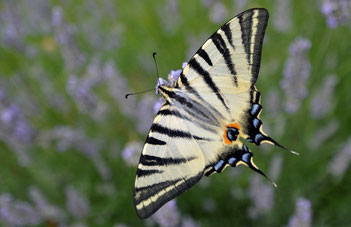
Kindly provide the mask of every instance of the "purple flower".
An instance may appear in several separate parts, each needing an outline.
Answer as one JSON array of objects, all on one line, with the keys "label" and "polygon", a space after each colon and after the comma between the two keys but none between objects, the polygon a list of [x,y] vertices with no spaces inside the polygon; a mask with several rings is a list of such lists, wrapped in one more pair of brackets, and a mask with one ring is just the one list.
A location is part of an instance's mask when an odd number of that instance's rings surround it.
[{"label": "purple flower", "polygon": [[74,36],[74,28],[66,23],[64,19],[62,7],[57,6],[52,9],[52,25],[54,29],[55,40],[60,46],[61,53],[65,63],[66,70],[69,72],[74,72],[82,66],[85,61],[85,56],[81,53],[76,44]]},{"label": "purple flower", "polygon": [[289,31],[292,25],[291,12],[292,7],[291,6],[291,1],[289,0],[276,0],[275,3],[275,10],[273,10],[273,18],[272,22],[275,29],[280,32],[285,32]]},{"label": "purple flower", "polygon": [[350,20],[350,4],[349,0],[322,0],[321,12],[325,15],[328,27],[333,28],[335,28],[339,26],[344,24]]},{"label": "purple flower", "polygon": [[289,221],[288,227],[307,227],[311,226],[312,222],[311,206],[311,202],[307,199],[302,197],[303,198],[300,198],[296,201],[295,212]]},{"label": "purple flower", "polygon": [[172,70],[171,71],[168,75],[168,79],[171,85],[171,86],[175,86],[176,83],[182,71],[183,70],[175,70],[177,71]]},{"label": "purple flower", "polygon": [[223,23],[223,21],[227,18],[228,12],[228,11],[225,5],[222,3],[218,1],[216,1],[210,8],[210,20],[214,23],[219,24]]},{"label": "purple flower", "polygon": [[34,187],[36,186],[31,186],[29,189],[29,196],[30,198],[33,202],[37,211],[37,212],[40,216],[42,220],[48,220],[53,221],[56,223],[62,223],[65,221],[66,217],[65,213],[59,208],[49,203],[45,197],[39,189],[40,188]]},{"label": "purple flower", "polygon": [[186,217],[183,217],[181,225],[183,227],[200,227],[200,224],[196,222],[193,218],[189,216],[184,216]]},{"label": "purple flower", "polygon": [[342,177],[349,167],[349,166],[351,159],[351,137],[349,137],[349,138],[346,142],[342,147],[340,151],[337,152],[329,163],[327,169],[327,170],[332,176],[340,178]]},{"label": "purple flower", "polygon": [[[19,165],[25,166],[29,163],[31,159],[29,153],[26,151],[31,147],[33,139],[35,136],[36,132],[25,115],[30,114],[31,110],[27,108],[22,108],[11,100],[6,96],[5,92],[2,92],[2,96],[0,102],[0,140],[6,144],[17,156]],[[30,105],[25,106],[30,108]]]},{"label": "purple flower", "polygon": [[160,109],[161,108],[163,103],[164,103],[164,99],[162,98],[161,98],[157,101],[156,101],[153,107],[153,110],[154,114],[158,114],[157,113]]},{"label": "purple flower", "polygon": [[38,142],[41,146],[46,147],[55,141],[56,145],[56,149],[59,151],[64,152],[70,149],[76,148],[79,152],[89,158],[94,164],[101,177],[105,179],[109,179],[112,174],[110,170],[103,159],[100,153],[104,144],[102,139],[96,138],[94,139],[86,137],[85,132],[81,129],[73,128],[66,126],[57,126],[51,130],[47,131],[42,131],[38,138]]},{"label": "purple flower", "polygon": [[0,195],[0,223],[3,222],[3,224],[11,226],[22,226],[37,225],[41,223],[42,221],[36,210],[30,203],[22,201],[17,201],[13,199],[10,193],[8,193]]},{"label": "purple flower", "polygon": [[248,0],[234,0],[235,4],[234,3],[235,7],[235,11],[238,13],[242,12],[247,8]]},{"label": "purple flower", "polygon": [[250,186],[248,194],[251,199],[253,203],[253,204],[248,210],[249,217],[256,218],[271,211],[273,207],[274,203],[274,186],[260,175],[254,173],[250,179]]},{"label": "purple flower", "polygon": [[168,34],[173,34],[176,30],[176,29],[179,25],[181,20],[181,16],[179,12],[179,6],[178,1],[171,0],[167,0],[164,6],[160,7],[159,6],[158,13],[159,17],[161,18],[160,21],[167,35]]},{"label": "purple flower", "polygon": [[308,92],[306,85],[306,82],[310,75],[310,70],[311,66],[307,55],[309,50],[311,46],[311,42],[305,38],[299,37],[290,45],[289,52],[289,56],[285,64],[284,71],[284,77],[280,83],[282,89],[285,93],[286,101],[285,110],[289,113],[293,113],[297,112],[300,107],[302,100],[307,96]]},{"label": "purple flower", "polygon": [[281,100],[281,95],[278,89],[274,88],[272,90],[271,88],[265,96],[264,103],[265,104],[264,107],[265,107],[264,112],[269,114],[270,116],[273,115],[277,115],[280,111],[282,108],[281,103],[283,103],[279,100]]},{"label": "purple flower", "polygon": [[313,118],[317,119],[321,119],[323,118],[329,113],[333,110],[334,106],[333,97],[335,86],[336,86],[338,82],[338,78],[334,75],[330,75],[326,77],[325,78],[323,82],[323,83],[314,94],[310,104],[310,112]]},{"label": "purple flower", "polygon": [[88,200],[72,186],[67,186],[65,190],[66,196],[66,205],[67,209],[72,215],[74,217],[78,219],[86,218],[90,213],[90,204]]},{"label": "purple flower", "polygon": [[167,203],[156,212],[152,217],[153,220],[161,227],[169,227],[178,226],[179,223],[181,218],[181,215],[178,209],[175,198]]},{"label": "purple flower", "polygon": [[329,121],[328,124],[317,129],[315,133],[314,134],[313,138],[309,140],[309,147],[311,150],[315,150],[319,148],[325,141],[331,137],[337,132],[339,128],[339,124],[338,120],[334,119],[333,119]]},{"label": "purple flower", "polygon": [[123,159],[128,165],[133,166],[137,166],[138,162],[139,162],[140,154],[142,150],[142,143],[141,143],[137,141],[132,141],[134,142],[129,142],[122,151],[122,157]]},{"label": "purple flower", "polygon": [[269,175],[270,177],[273,181],[278,180],[280,175],[283,162],[283,158],[282,155],[279,154],[275,154],[270,162]]}]

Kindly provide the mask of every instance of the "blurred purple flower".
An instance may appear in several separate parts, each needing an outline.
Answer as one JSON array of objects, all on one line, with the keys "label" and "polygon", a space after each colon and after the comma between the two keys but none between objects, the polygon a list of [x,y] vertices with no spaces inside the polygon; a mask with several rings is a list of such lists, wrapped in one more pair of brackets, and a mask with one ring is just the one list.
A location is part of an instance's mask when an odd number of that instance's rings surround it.
[{"label": "blurred purple flower", "polygon": [[348,0],[322,0],[321,12],[323,13],[326,18],[327,23],[328,27],[333,28],[335,28],[339,26],[344,24],[350,20],[350,1]]},{"label": "blurred purple flower", "polygon": [[333,119],[329,121],[328,124],[319,128],[318,128],[314,134],[313,138],[309,140],[309,148],[313,151],[317,149],[328,139],[333,136],[337,132],[339,128],[339,124],[338,120],[334,119]]},{"label": "blurred purple flower", "polygon": [[16,8],[16,3],[10,0],[4,0],[2,6],[0,13],[0,37],[3,46],[10,46],[14,48],[19,51],[23,51],[24,50],[24,46],[23,42],[24,36],[23,26],[19,13]]},{"label": "blurred purple flower", "polygon": [[235,10],[236,13],[240,13],[244,11],[247,8],[248,0],[234,0]]},{"label": "blurred purple flower", "polygon": [[273,20],[272,20],[274,28],[278,31],[281,32],[286,32],[290,30],[292,25],[291,12],[292,9],[290,0],[276,0],[275,3],[275,8],[273,11]]},{"label": "blurred purple flower", "polygon": [[196,222],[193,218],[189,216],[185,216],[184,218],[183,216],[181,223],[181,227],[200,227],[200,224]]},{"label": "blurred purple flower", "polygon": [[66,198],[66,204],[67,210],[71,213],[74,218],[79,219],[85,218],[90,215],[90,204],[88,200],[72,186],[67,186],[65,190]]},{"label": "blurred purple flower", "polygon": [[138,104],[136,119],[138,120],[137,127],[138,132],[143,134],[148,132],[150,128],[155,117],[154,110],[154,106],[157,101],[155,95],[151,96],[150,95],[146,95],[141,98],[141,99]]},{"label": "blurred purple flower", "polygon": [[163,103],[164,103],[164,99],[162,98],[161,98],[157,101],[156,101],[153,107],[153,110],[154,114],[158,114],[157,113],[160,109],[161,108]]},{"label": "blurred purple flower", "polygon": [[129,142],[122,151],[122,157],[125,162],[129,165],[132,166],[137,166],[143,146],[141,142],[137,141],[132,141],[134,142]]},{"label": "blurred purple flower", "polygon": [[22,201],[17,201],[13,199],[10,193],[7,193],[0,195],[0,223],[2,222],[4,225],[9,226],[23,226],[36,225],[41,224],[42,220],[35,209],[30,203]]},{"label": "blurred purple flower", "polygon": [[181,16],[179,12],[179,5],[178,1],[171,0],[167,0],[164,6],[160,7],[159,6],[158,12],[160,19],[161,24],[162,24],[166,34],[172,34],[175,32],[181,21]]},{"label": "blurred purple flower", "polygon": [[36,132],[30,123],[25,115],[30,112],[27,108],[22,108],[11,100],[10,100],[4,90],[1,91],[0,108],[0,140],[4,143],[14,152],[17,157],[19,165],[24,166],[28,165],[31,159],[28,150],[32,145]]},{"label": "blurred purple flower", "polygon": [[333,110],[335,104],[333,101],[333,97],[335,86],[336,86],[338,82],[338,78],[334,75],[330,75],[326,77],[325,76],[323,83],[314,94],[310,104],[310,113],[313,118],[317,119],[321,119],[323,118],[329,113]]},{"label": "blurred purple flower", "polygon": [[349,167],[349,166],[351,159],[351,137],[349,137],[345,144],[342,146],[341,150],[337,152],[329,163],[327,168],[327,172],[331,174],[333,176],[338,178],[342,178],[345,173]]},{"label": "blurred purple flower", "polygon": [[180,68],[179,70],[173,71],[175,70],[171,70],[171,71],[168,75],[168,81],[169,81],[171,86],[175,86],[175,84],[176,84],[179,77],[182,71]]},{"label": "blurred purple flower", "polygon": [[272,115],[276,115],[281,112],[280,111],[282,107],[281,104],[283,102],[279,101],[281,100],[281,96],[280,91],[277,90],[279,89],[273,88],[268,91],[269,92],[265,95],[264,104],[264,108],[265,106],[264,112],[267,114]]},{"label": "blurred purple flower", "polygon": [[[80,10],[76,12],[78,14],[76,18],[81,19],[77,24],[80,33],[82,33],[85,37],[86,41],[89,42],[89,46],[99,52],[104,52],[115,51],[120,45],[124,28],[122,23],[110,23],[107,30],[104,25],[107,21],[117,21],[117,12],[116,5],[113,1],[103,0],[98,3],[94,1],[85,1],[80,4]],[[94,9],[93,11],[90,9]]]},{"label": "blurred purple flower", "polygon": [[74,28],[66,23],[64,20],[63,11],[59,6],[55,6],[52,11],[52,25],[54,29],[54,33],[56,41],[60,46],[61,53],[65,63],[65,67],[68,72],[74,72],[78,70],[82,66],[85,61],[85,57],[80,51],[75,41],[74,34]]},{"label": "blurred purple flower", "polygon": [[251,199],[253,203],[253,204],[248,210],[248,215],[252,218],[258,218],[258,217],[267,213],[270,212],[273,207],[274,203],[274,186],[260,175],[254,173],[250,179],[250,186],[248,194]]},{"label": "blurred purple flower", "polygon": [[280,175],[283,162],[283,156],[279,154],[275,154],[270,162],[269,174],[270,178],[274,181],[278,180]]},{"label": "blurred purple flower", "polygon": [[310,227],[312,223],[311,204],[311,203],[308,199],[301,197],[303,198],[300,198],[296,201],[295,212],[289,221],[288,227]]},{"label": "blurred purple flower", "polygon": [[[249,216],[253,218],[257,218],[262,215],[269,213],[272,209],[274,205],[275,192],[275,188],[273,184],[269,181],[258,174],[255,173],[251,175],[250,182],[250,186],[248,194],[253,202],[253,206],[249,207],[248,212]],[[283,161],[282,155],[274,155],[270,162],[270,167],[268,172],[268,176],[274,181],[279,179],[280,174]]]},{"label": "blurred purple flower", "polygon": [[130,92],[127,81],[121,74],[116,67],[114,62],[111,60],[107,62],[106,62],[103,69],[104,77],[105,77],[107,81],[106,81],[110,95],[113,97],[120,110],[124,115],[133,119],[137,118],[136,117],[138,105],[136,98],[134,96],[130,96],[126,101],[125,96],[125,95]]},{"label": "blurred purple flower", "polygon": [[75,75],[71,75],[68,79],[66,89],[68,94],[74,99],[78,106],[81,111],[90,115],[97,121],[106,119],[106,115],[108,111],[108,105],[97,96],[93,91],[93,89],[106,83],[108,79],[106,75],[104,74],[104,70],[99,58],[94,58],[87,67],[86,72],[83,77],[79,78]]},{"label": "blurred purple flower", "polygon": [[61,223],[65,222],[66,216],[66,214],[59,208],[49,203],[42,193],[37,187],[33,186],[32,185],[29,189],[29,196],[30,198],[33,202],[35,206],[37,212],[42,220],[47,221],[52,221],[56,223]]},{"label": "blurred purple flower", "polygon": [[228,15],[228,11],[226,7],[222,2],[217,1],[209,8],[210,10],[210,19],[213,23],[217,24],[221,24],[227,19]]},{"label": "blurred purple flower", "polygon": [[55,126],[52,130],[46,131],[41,131],[38,137],[38,142],[43,148],[48,147],[52,142],[56,143],[56,149],[59,151],[64,152],[70,149],[76,149],[82,154],[89,158],[94,164],[101,177],[105,179],[109,179],[112,175],[112,173],[103,159],[100,153],[104,144],[103,140],[98,138],[93,139],[86,137],[84,130],[70,127],[66,126]]},{"label": "blurred purple flower", "polygon": [[179,223],[181,219],[181,215],[179,211],[176,203],[176,199],[173,199],[167,203],[162,207],[153,215],[152,214],[152,219],[161,227],[172,227],[179,226]]},{"label": "blurred purple flower", "polygon": [[307,55],[309,50],[311,46],[311,41],[305,38],[299,37],[294,40],[294,42],[290,45],[289,52],[289,56],[285,64],[284,71],[284,78],[282,79],[280,84],[282,89],[285,93],[286,101],[285,110],[289,113],[296,113],[300,107],[302,100],[307,96],[308,92],[306,82],[310,75],[310,70],[311,66]]}]

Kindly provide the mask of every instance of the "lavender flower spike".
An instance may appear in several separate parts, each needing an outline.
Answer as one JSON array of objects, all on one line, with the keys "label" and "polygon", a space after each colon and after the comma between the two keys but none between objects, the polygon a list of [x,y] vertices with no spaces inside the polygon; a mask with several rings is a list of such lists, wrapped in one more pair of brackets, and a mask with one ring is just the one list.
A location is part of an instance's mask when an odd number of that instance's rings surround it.
[{"label": "lavender flower spike", "polygon": [[306,85],[306,82],[310,75],[310,70],[311,66],[307,55],[309,50],[311,46],[311,42],[306,38],[299,37],[290,45],[289,52],[289,56],[285,64],[284,71],[284,78],[281,80],[280,85],[282,89],[285,93],[286,100],[285,111],[292,114],[297,112],[300,107],[302,100],[307,96],[308,92]]},{"label": "lavender flower spike", "polygon": [[293,216],[290,218],[289,223],[287,226],[290,227],[310,227],[311,225],[312,220],[311,207],[311,203],[308,199],[301,197],[303,198],[299,198],[296,202],[295,212]]},{"label": "lavender flower spike", "polygon": [[344,24],[350,20],[350,4],[349,0],[322,0],[321,12],[323,13],[326,18],[327,25],[331,28],[335,28],[339,26]]}]

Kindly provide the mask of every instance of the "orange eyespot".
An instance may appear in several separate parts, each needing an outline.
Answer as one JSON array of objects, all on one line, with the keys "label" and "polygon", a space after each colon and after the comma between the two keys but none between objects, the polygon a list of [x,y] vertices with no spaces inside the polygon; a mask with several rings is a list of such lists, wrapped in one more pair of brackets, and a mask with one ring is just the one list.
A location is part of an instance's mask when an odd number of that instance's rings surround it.
[{"label": "orange eyespot", "polygon": [[224,132],[223,139],[224,137],[224,143],[228,145],[232,143],[228,138],[227,135],[228,130],[226,129]]},{"label": "orange eyespot", "polygon": [[239,130],[240,130],[240,127],[238,123],[236,122],[232,123],[231,123],[226,126],[226,128],[233,127],[231,128],[235,128]]},{"label": "orange eyespot", "polygon": [[226,124],[226,128],[223,135],[224,143],[228,145],[232,143],[232,142],[228,137],[228,128],[234,128],[238,130],[240,130],[240,127],[238,123],[236,122],[232,123],[231,123],[227,125]]}]

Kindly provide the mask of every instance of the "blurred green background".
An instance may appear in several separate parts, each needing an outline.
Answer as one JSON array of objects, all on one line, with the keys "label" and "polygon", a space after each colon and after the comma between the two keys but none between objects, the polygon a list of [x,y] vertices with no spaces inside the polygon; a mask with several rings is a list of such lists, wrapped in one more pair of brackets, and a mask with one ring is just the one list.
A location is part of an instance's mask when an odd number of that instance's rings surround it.
[{"label": "blurred green background", "polygon": [[[350,2],[345,0],[273,0],[197,1],[175,0],[140,1],[94,0],[59,1],[33,0],[1,0],[0,6],[0,225],[7,226],[213,226],[351,226],[350,206],[351,202],[351,181],[349,165],[351,160],[351,93]],[[152,52],[156,51],[160,74],[166,79],[171,70],[178,70],[213,32],[238,13],[253,7],[267,8],[270,14],[263,50],[261,69],[257,85],[262,95],[263,111],[261,115],[265,131],[284,146],[300,153],[298,157],[270,145],[250,146],[255,155],[255,163],[279,185],[277,189],[268,181],[245,167],[228,168],[222,173],[203,179],[193,188],[165,206],[159,213],[144,221],[138,219],[134,210],[133,191],[136,167],[143,143],[154,116],[154,107],[160,97],[152,93],[123,99],[126,93],[140,91],[155,87],[156,81]]]}]

